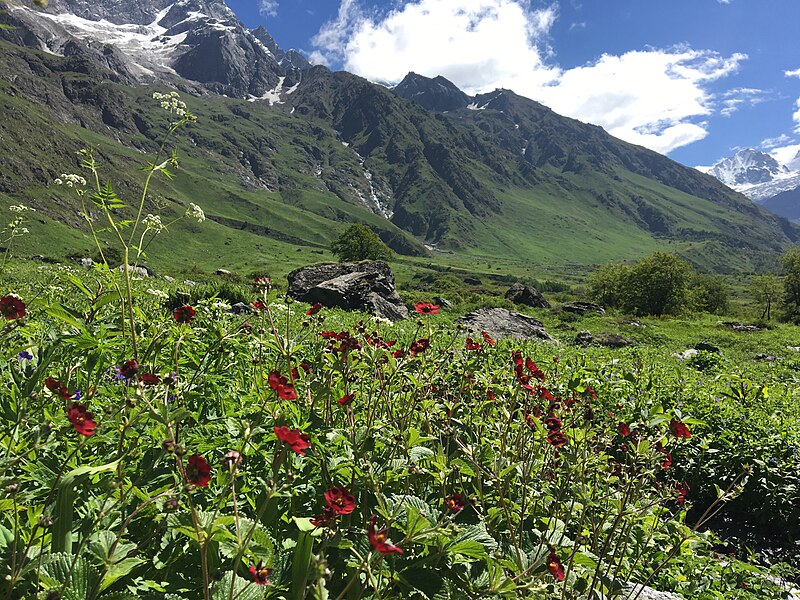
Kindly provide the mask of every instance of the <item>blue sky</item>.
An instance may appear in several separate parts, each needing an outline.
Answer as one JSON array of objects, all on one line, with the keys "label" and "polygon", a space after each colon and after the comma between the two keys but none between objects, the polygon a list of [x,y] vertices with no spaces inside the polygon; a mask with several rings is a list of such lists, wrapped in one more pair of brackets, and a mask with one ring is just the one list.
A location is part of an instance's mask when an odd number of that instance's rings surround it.
[{"label": "blue sky", "polygon": [[429,76],[443,75],[471,94],[504,87],[540,101],[560,113],[603,126],[614,135],[654,149],[688,165],[708,165],[742,147],[759,147],[786,161],[800,150],[800,0],[380,0],[228,0],[228,4],[249,27],[264,25],[282,47],[299,49],[314,61],[392,85],[410,70]]}]

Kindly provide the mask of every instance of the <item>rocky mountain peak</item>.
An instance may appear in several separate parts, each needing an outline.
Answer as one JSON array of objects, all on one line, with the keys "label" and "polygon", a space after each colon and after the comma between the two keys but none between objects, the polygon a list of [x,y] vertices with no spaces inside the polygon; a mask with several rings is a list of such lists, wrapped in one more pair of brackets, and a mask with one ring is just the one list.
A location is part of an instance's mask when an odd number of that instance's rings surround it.
[{"label": "rocky mountain peak", "polygon": [[429,78],[410,71],[406,76],[392,91],[400,97],[417,102],[425,108],[432,111],[443,112],[466,107],[469,103],[470,97],[451,82],[440,75],[433,78]]},{"label": "rocky mountain peak", "polygon": [[777,177],[785,174],[789,171],[770,155],[751,148],[738,150],[735,155],[724,159],[718,162],[710,169],[709,173],[730,187],[741,190],[754,185],[770,182]]}]

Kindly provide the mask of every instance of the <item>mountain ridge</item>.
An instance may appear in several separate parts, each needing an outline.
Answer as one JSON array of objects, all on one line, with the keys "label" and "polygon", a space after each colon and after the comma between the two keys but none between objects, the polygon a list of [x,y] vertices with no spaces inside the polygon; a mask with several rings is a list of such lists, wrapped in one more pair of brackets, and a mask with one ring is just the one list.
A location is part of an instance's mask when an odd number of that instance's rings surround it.
[{"label": "mountain ridge", "polygon": [[[366,222],[400,253],[424,254],[423,244],[473,256],[524,264],[522,257],[535,256],[538,261],[591,264],[614,258],[635,258],[649,251],[671,247],[706,269],[760,268],[798,238],[798,229],[767,214],[714,179],[648,150],[615,139],[600,128],[560,116],[540,104],[504,89],[465,100],[447,80],[411,75],[418,85],[451,92],[461,105],[439,112],[356,76],[288,59],[266,30],[247,33],[239,22],[219,23],[217,17],[192,15],[198,4],[186,2],[140,8],[144,22],[156,11],[158,29],[191,39],[191,28],[200,40],[174,56],[199,56],[208,51],[220,70],[207,73],[206,81],[189,80],[176,73],[161,80],[193,95],[201,119],[184,146],[189,180],[207,180],[202,189],[183,182],[170,183],[169,203],[177,212],[192,190],[201,191],[222,237],[235,230],[255,244],[261,238],[313,248],[324,246],[346,222]],[[35,24],[0,34],[15,43],[0,58],[0,100],[20,114],[19,123],[8,122],[0,132],[11,145],[0,166],[16,176],[0,180],[0,193],[13,198],[35,199],[61,170],[30,164],[37,159],[20,139],[39,122],[46,138],[58,138],[58,120],[70,122],[69,145],[55,144],[57,160],[68,163],[81,131],[101,145],[109,157],[152,148],[158,120],[147,112],[142,78],[123,63],[131,57],[103,41],[73,36],[58,43],[71,50],[61,57],[42,47]],[[76,215],[68,206],[50,207],[39,198],[36,205],[49,217],[73,223]],[[263,59],[260,65],[240,70],[250,49]],[[124,185],[134,186],[136,177],[126,172]],[[238,94],[239,100],[224,97],[225,90]],[[268,213],[272,221],[268,226],[260,221]],[[203,177],[197,169],[213,169]]]}]

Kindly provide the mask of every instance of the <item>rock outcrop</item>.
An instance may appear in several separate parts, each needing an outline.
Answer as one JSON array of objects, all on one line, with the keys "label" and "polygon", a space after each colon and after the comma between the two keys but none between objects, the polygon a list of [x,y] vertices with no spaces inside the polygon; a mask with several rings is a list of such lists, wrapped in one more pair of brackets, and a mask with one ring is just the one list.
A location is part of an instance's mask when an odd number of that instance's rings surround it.
[{"label": "rock outcrop", "polygon": [[473,311],[456,321],[460,324],[476,331],[486,331],[494,338],[537,339],[554,342],[554,338],[547,333],[540,321],[530,316],[500,308],[484,308]]},{"label": "rock outcrop", "polygon": [[514,283],[505,294],[505,298],[511,302],[537,308],[550,308],[550,304],[537,289],[518,283]]},{"label": "rock outcrop", "polygon": [[373,313],[383,318],[398,321],[408,317],[408,311],[396,291],[393,274],[387,263],[380,261],[355,263],[334,263],[308,266],[295,270],[288,275],[288,294],[291,298],[313,304],[318,302],[324,306],[339,308],[350,311],[358,310]]}]

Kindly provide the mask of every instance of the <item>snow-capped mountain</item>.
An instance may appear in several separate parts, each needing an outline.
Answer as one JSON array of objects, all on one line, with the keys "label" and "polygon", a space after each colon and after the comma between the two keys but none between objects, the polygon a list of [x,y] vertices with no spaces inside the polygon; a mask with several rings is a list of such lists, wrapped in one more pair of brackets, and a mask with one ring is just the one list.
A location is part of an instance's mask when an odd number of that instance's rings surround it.
[{"label": "snow-capped mountain", "polygon": [[300,80],[302,70],[311,66],[298,52],[281,50],[265,30],[249,31],[222,0],[111,0],[104,2],[85,0],[51,0],[45,12],[12,3],[3,19],[15,28],[2,31],[2,35],[16,42],[59,55],[81,54],[97,60],[125,81],[152,82],[157,81],[176,82],[176,77],[198,83],[197,88],[235,97],[276,101]]},{"label": "snow-capped mountain", "polygon": [[737,191],[741,192],[757,203],[761,203],[781,193],[797,189],[800,185],[800,153],[787,163],[782,164],[770,155],[751,148],[746,148],[738,151],[734,156],[723,159],[718,162],[709,169],[701,169]]}]

